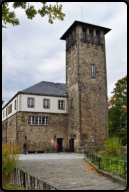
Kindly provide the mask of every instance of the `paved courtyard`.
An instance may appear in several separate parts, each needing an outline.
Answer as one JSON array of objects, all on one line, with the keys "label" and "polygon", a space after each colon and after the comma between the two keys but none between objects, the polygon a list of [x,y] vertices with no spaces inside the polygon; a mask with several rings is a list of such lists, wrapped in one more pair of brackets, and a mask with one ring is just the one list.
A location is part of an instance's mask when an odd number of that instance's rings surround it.
[{"label": "paved courtyard", "polygon": [[32,154],[20,154],[20,158],[19,156],[20,161],[17,165],[16,167],[41,180],[59,189],[60,190],[125,190],[126,187],[122,186],[103,176],[98,174],[94,171],[92,172],[88,170],[88,164],[84,159],[83,160],[84,156],[83,154],[71,153],[59,152],[61,153],[54,153]]}]

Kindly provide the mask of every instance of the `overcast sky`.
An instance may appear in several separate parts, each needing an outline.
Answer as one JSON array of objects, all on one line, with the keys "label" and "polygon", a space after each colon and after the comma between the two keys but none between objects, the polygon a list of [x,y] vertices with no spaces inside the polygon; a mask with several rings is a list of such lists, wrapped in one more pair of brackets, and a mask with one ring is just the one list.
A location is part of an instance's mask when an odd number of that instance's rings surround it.
[{"label": "overcast sky", "polygon": [[[53,24],[48,24],[48,16],[42,17],[38,14],[33,20],[28,20],[23,9],[19,8],[15,10],[16,15],[20,22],[20,25],[14,27],[13,25],[7,23],[7,28],[2,28],[2,100],[4,100],[4,106],[16,93],[42,81],[56,82],[61,83],[66,83],[66,73],[65,68],[66,62],[65,53],[65,41],[59,39],[64,33],[71,25],[75,20],[77,20],[98,25],[112,29],[110,32],[105,35],[106,47],[106,55],[107,75],[108,97],[112,96],[112,92],[116,82],[127,75],[127,7],[126,3],[122,2],[69,2],[67,3],[63,3],[63,8],[62,12],[66,14],[64,21],[61,21],[56,19]],[[34,5],[37,9],[41,7],[41,3],[30,3],[30,5]],[[83,18],[82,15],[82,10],[83,12]]]}]

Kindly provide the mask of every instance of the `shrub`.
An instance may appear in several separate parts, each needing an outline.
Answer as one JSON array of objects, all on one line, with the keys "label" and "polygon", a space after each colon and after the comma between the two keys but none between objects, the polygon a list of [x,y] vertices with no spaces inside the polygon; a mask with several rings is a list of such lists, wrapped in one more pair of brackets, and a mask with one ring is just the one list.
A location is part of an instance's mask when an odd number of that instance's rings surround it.
[{"label": "shrub", "polygon": [[104,141],[104,145],[106,150],[105,157],[114,156],[121,156],[121,142],[120,138],[119,138],[115,136],[113,137],[109,137]]},{"label": "shrub", "polygon": [[15,145],[7,143],[8,144],[2,144],[2,186],[4,186],[7,182],[8,184],[9,179],[10,179],[14,169],[16,165],[19,160],[18,161],[19,156],[16,154],[21,153],[21,149],[22,150],[20,146],[17,144]]}]

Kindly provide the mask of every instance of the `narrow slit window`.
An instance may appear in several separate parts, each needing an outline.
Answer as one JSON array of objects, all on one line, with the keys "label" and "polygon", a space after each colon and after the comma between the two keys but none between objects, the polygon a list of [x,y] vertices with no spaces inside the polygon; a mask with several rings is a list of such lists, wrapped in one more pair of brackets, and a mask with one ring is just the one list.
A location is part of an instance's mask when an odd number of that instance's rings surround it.
[{"label": "narrow slit window", "polygon": [[91,67],[91,77],[94,78],[95,78],[95,65],[92,64]]}]

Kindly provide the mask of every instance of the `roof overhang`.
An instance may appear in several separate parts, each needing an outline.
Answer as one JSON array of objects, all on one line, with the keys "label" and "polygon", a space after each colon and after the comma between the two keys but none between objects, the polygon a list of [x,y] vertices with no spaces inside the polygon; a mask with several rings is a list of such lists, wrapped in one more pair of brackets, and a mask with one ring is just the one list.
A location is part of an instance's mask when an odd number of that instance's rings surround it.
[{"label": "roof overhang", "polygon": [[105,34],[109,32],[111,29],[104,27],[96,25],[93,24],[80,21],[76,21],[76,19],[74,22],[67,30],[62,36],[60,39],[62,40],[66,40],[66,38],[71,30],[73,30],[77,25],[81,24],[82,26],[82,23],[84,27],[84,25],[88,27],[93,26],[99,28],[101,31],[101,29],[105,31],[104,32]]}]

